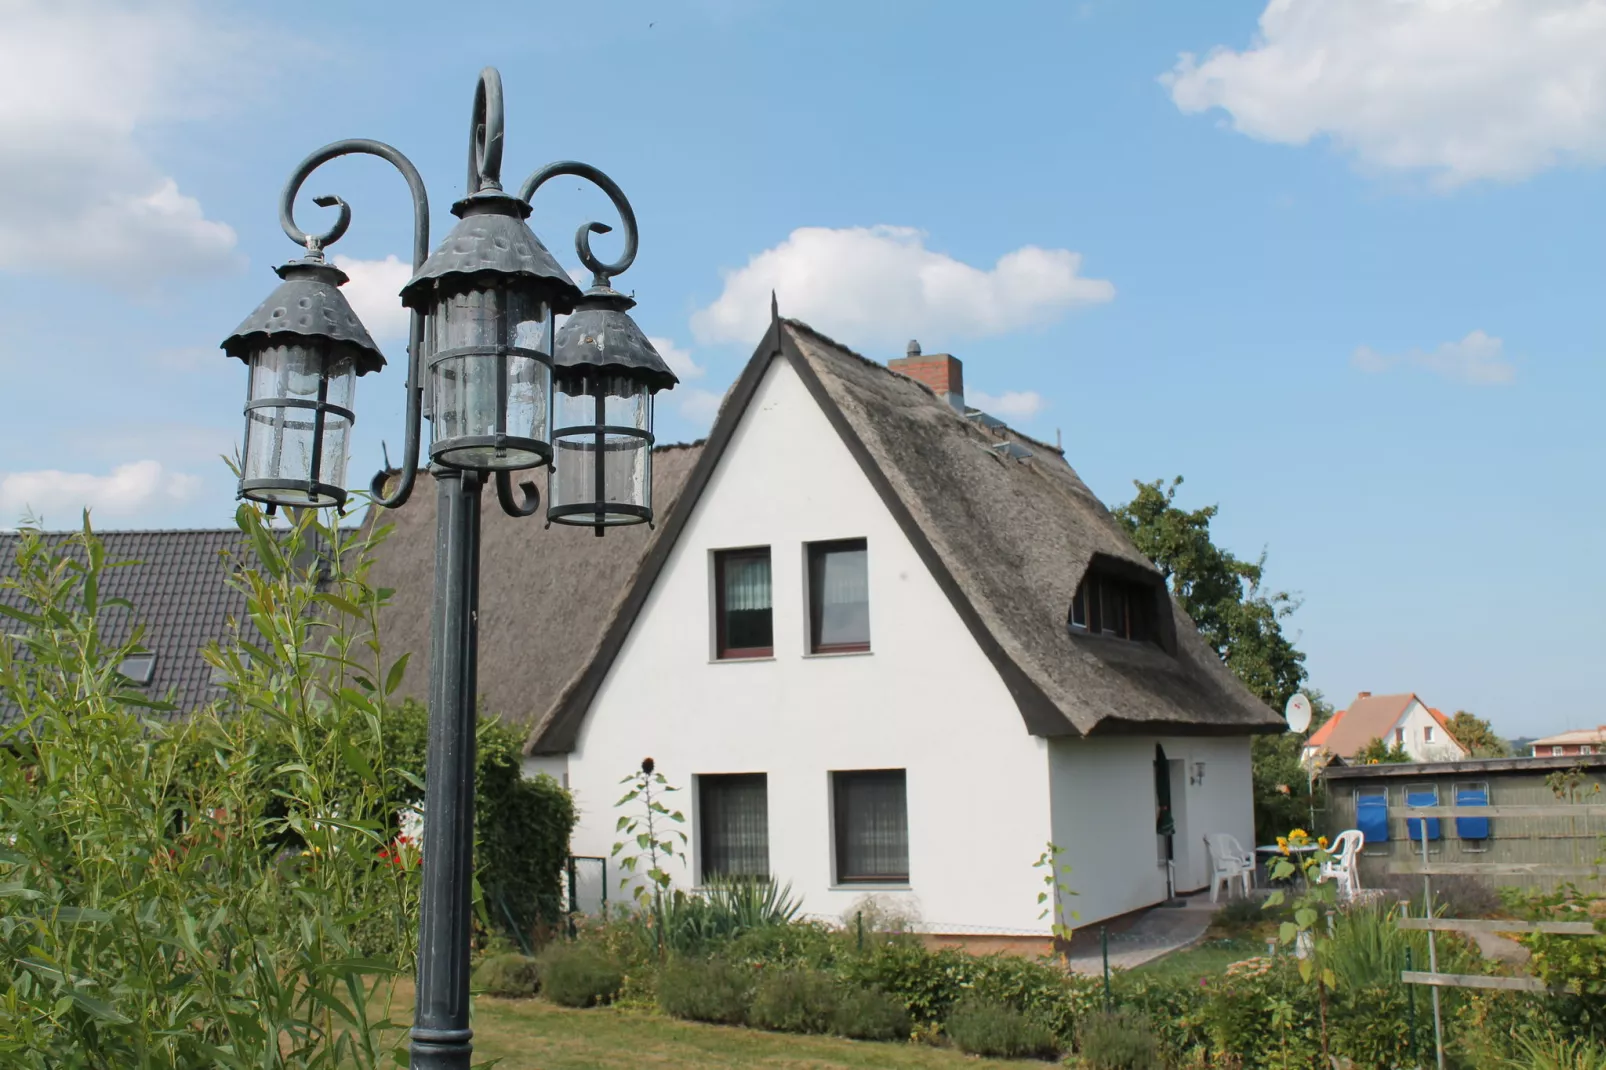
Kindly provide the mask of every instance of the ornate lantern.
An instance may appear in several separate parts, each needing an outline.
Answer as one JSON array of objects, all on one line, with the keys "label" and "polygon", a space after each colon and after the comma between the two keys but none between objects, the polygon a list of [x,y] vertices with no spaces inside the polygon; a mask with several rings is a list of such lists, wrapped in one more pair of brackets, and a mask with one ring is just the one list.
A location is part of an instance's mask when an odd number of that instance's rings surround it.
[{"label": "ornate lantern", "polygon": [[426,404],[432,427],[430,459],[448,467],[479,471],[512,471],[545,465],[551,460],[550,428],[553,315],[571,310],[581,293],[524,221],[531,207],[488,181],[480,190],[451,208],[461,220],[402,290],[402,303],[423,315]]},{"label": "ornate lantern", "polygon": [[653,393],[675,386],[678,380],[627,312],[636,302],[609,287],[607,277],[600,272],[556,337],[556,418],[554,471],[549,479],[548,514],[549,522],[593,527],[599,537],[606,527],[651,522],[651,453],[653,442]]},{"label": "ornate lantern", "polygon": [[221,345],[226,353],[247,363],[249,374],[245,436],[238,495],[276,507],[343,507],[347,494],[344,484],[356,376],[384,367],[384,358],[339,289],[348,277],[314,250],[305,258],[277,268],[282,283]]}]

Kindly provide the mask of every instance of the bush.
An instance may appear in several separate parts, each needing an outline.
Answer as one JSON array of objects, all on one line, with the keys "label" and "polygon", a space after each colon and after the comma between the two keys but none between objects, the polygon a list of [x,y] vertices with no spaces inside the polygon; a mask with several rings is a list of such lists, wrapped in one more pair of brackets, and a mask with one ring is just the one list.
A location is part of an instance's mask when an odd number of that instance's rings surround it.
[{"label": "bush", "polygon": [[851,946],[840,934],[818,922],[793,922],[788,924],[764,926],[739,935],[725,948],[724,955],[732,961],[750,966],[803,967],[826,969],[836,966],[843,954],[851,950]]},{"label": "bush", "polygon": [[474,971],[470,985],[477,991],[504,998],[521,998],[533,995],[537,987],[539,975],[535,958],[518,953],[500,953],[487,956]]},{"label": "bush", "polygon": [[1074,1034],[1076,1021],[1102,1005],[1102,983],[1099,979],[1068,975],[1061,965],[1051,960],[1035,960],[1007,954],[994,954],[973,959],[970,975],[971,992],[980,998],[1004,1004],[1022,1013],[1029,1019],[1048,1028],[1055,1037],[1068,1046]]},{"label": "bush", "polygon": [[612,1002],[623,986],[624,974],[618,963],[599,948],[585,942],[573,943],[556,942],[550,945],[538,956],[537,963],[542,993],[553,1002],[569,1007],[587,1007]]},{"label": "bush", "polygon": [[686,958],[677,958],[670,961],[659,974],[657,985],[658,1005],[667,1013],[678,1018],[724,1024],[740,1024],[746,1021],[753,993],[753,971],[720,959],[702,960]]},{"label": "bush", "polygon": [[[1487,918],[1499,914],[1502,909],[1501,894],[1479,878],[1465,875],[1438,875],[1433,877],[1432,887],[1435,912],[1447,917],[1467,919]],[[1379,883],[1386,899],[1392,902],[1407,900],[1412,904],[1412,913],[1417,916],[1422,914],[1423,896],[1422,878],[1404,874],[1386,874],[1381,877]],[[1420,842],[1414,854],[1420,859]]]},{"label": "bush", "polygon": [[1083,1023],[1080,1030],[1080,1054],[1088,1070],[1165,1070],[1153,1029],[1153,1023],[1143,1016],[1124,1012],[1094,1014]]},{"label": "bush", "polygon": [[797,969],[767,971],[758,983],[749,1014],[750,1023],[760,1028],[781,1032],[802,1033],[826,1033],[830,1031],[837,1013],[839,1000],[836,979],[823,971]]},{"label": "bush", "polygon": [[1057,1054],[1057,1046],[1048,1028],[1030,1020],[1023,1014],[1004,1004],[970,996],[955,1005],[945,1024],[945,1031],[957,1047],[966,1053],[989,1057],[1012,1058],[1054,1058]]},{"label": "bush", "polygon": [[846,982],[864,987],[879,988],[902,1001],[913,1018],[920,1023],[933,1023],[946,1018],[954,1003],[968,992],[976,974],[978,959],[955,949],[928,950],[913,936],[882,937],[859,953],[845,957],[837,969]]},{"label": "bush", "polygon": [[832,1031],[842,1036],[861,1040],[884,1041],[906,1039],[911,1035],[912,1024],[906,1008],[894,998],[879,990],[853,987],[849,987],[839,993],[838,1001],[832,1019]]}]

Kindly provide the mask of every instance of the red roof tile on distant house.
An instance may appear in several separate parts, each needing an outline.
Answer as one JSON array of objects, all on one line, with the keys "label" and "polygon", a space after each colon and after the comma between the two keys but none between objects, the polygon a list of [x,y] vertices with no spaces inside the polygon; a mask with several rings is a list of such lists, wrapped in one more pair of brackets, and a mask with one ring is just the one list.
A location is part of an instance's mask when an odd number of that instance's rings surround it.
[{"label": "red roof tile on distant house", "polygon": [[[1306,741],[1306,748],[1318,748],[1342,758],[1352,757],[1374,739],[1382,739],[1389,744],[1392,730],[1413,701],[1422,701],[1413,693],[1378,695],[1362,691],[1346,710],[1340,710]],[[1447,742],[1460,746],[1449,731],[1448,720],[1442,712],[1423,703],[1445,734]]]}]

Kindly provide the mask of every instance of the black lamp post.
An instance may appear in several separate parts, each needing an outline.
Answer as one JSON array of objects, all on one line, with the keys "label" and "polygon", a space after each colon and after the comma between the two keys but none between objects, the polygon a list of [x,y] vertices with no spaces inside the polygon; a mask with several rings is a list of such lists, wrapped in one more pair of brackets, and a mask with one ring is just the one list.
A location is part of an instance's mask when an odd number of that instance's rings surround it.
[{"label": "black lamp post", "polygon": [[[410,1054],[414,1070],[467,1070],[472,1055],[468,981],[471,923],[480,494],[489,477],[507,514],[528,517],[539,508],[539,493],[527,480],[515,500],[512,473],[540,467],[551,468],[549,522],[605,527],[651,520],[652,393],[674,387],[675,377],[625,312],[634,303],[607,284],[631,265],[638,244],[635,217],[621,190],[589,165],[561,161],[534,173],[515,197],[501,190],[502,96],[498,71],[482,71],[473,108],[467,195],[451,209],[460,220],[435,253],[429,254],[427,193],[415,166],[395,148],[359,138],[332,143],[312,154],[294,172],[281,195],[280,225],[307,255],[279,269],[283,282],[222,346],[250,367],[246,441],[238,495],[275,507],[345,507],[344,473],[356,376],[382,368],[384,359],[338,289],[347,277],[324,260],[323,249],[346,233],[350,208],[339,197],[317,197],[315,203],[340,210],[332,229],[309,236],[294,223],[293,204],[305,179],[326,161],[349,154],[374,154],[395,166],[410,186],[414,209],[414,275],[400,295],[411,312],[404,456],[396,488],[386,495],[387,472],[376,475],[370,490],[375,505],[392,508],[406,503],[414,486],[423,418],[431,420],[430,471],[437,483],[437,549],[431,649],[423,875],[416,1013]],[[625,226],[625,252],[616,264],[600,264],[590,252],[589,235],[611,229],[598,222],[581,227],[575,243],[596,284],[583,295],[525,223],[534,191],[558,174],[587,178],[609,194]],[[575,313],[555,337],[555,316]]]}]

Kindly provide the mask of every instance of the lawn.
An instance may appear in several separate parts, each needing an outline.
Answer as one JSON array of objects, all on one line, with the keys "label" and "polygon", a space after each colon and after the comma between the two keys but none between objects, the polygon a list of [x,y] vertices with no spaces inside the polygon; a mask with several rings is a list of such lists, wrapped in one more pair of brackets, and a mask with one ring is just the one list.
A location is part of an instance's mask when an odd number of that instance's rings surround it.
[{"label": "lawn", "polygon": [[[475,1060],[498,1058],[498,1070],[597,1070],[649,1068],[733,1068],[758,1066],[783,1070],[853,1070],[867,1068],[1013,1068],[1019,1070],[1023,1063],[972,1058],[955,1051],[905,1043],[889,1044],[781,1034],[687,1022],[646,1012],[607,1008],[579,1010],[558,1007],[541,999],[507,1000],[481,996],[474,999]],[[392,1020],[405,1021],[410,1017],[411,986],[399,987],[392,1009]]]},{"label": "lawn", "polygon": [[1135,968],[1132,972],[1137,975],[1172,979],[1181,978],[1188,979],[1223,973],[1228,965],[1248,958],[1267,955],[1266,940],[1248,935],[1234,935],[1209,938],[1189,948],[1170,953]]}]

